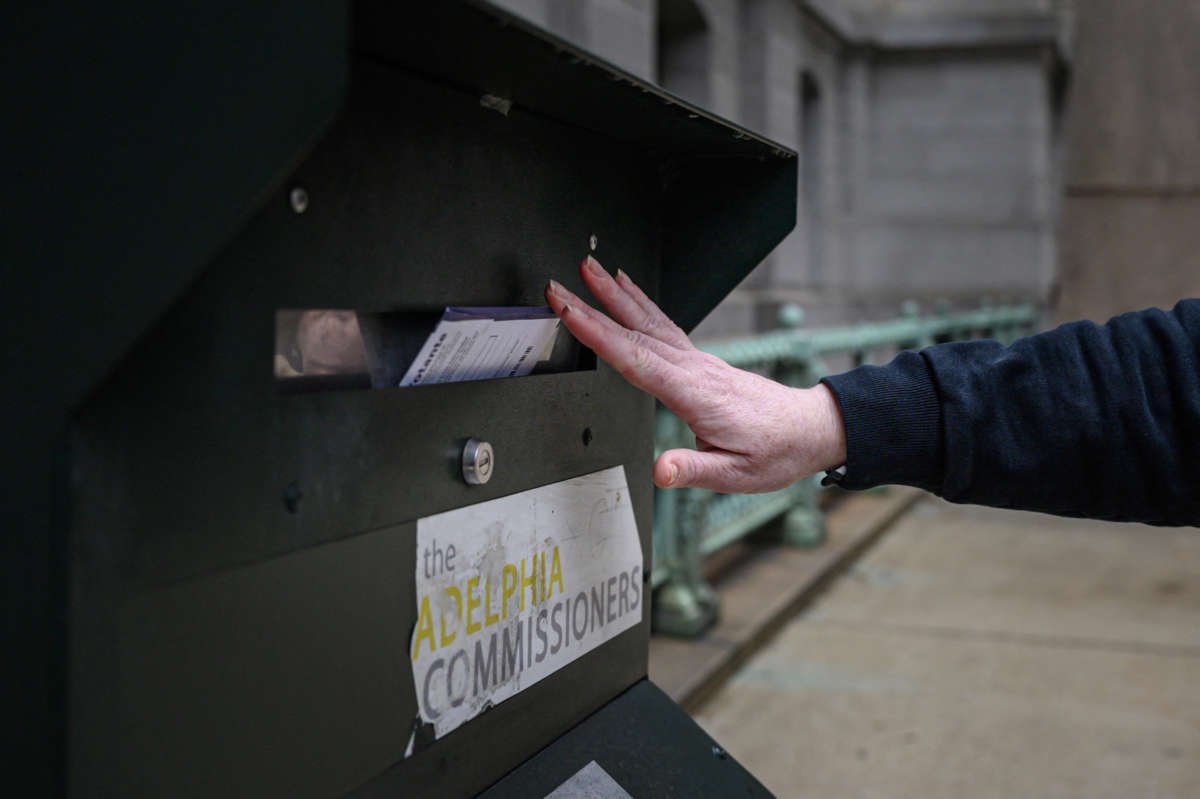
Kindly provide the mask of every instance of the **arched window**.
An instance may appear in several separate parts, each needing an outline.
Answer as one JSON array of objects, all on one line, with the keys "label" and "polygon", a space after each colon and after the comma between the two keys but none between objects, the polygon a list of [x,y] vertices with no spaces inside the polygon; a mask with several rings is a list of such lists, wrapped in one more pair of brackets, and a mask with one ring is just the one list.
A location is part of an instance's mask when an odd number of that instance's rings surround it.
[{"label": "arched window", "polygon": [[709,90],[710,48],[708,25],[700,11],[692,0],[660,0],[658,10],[657,35],[657,82],[669,91],[699,106],[708,107],[711,99]]}]

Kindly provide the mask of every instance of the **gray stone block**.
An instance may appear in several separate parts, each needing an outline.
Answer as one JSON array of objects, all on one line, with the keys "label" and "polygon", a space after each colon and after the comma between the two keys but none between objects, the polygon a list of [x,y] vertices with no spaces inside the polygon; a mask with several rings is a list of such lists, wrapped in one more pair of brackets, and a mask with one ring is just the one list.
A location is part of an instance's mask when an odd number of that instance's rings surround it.
[{"label": "gray stone block", "polygon": [[547,27],[549,23],[548,16],[548,8],[550,0],[493,0],[497,5],[510,11],[542,27]]},{"label": "gray stone block", "polygon": [[1076,67],[1070,94],[1070,112],[1067,123],[1067,181],[1073,185],[1195,190],[1200,184],[1200,36],[1200,4],[1192,0],[1158,0],[1153,3],[1130,3],[1123,0],[1092,0],[1079,6],[1075,42]]},{"label": "gray stone block", "polygon": [[935,177],[1006,175],[1017,175],[1042,181],[1049,177],[1046,155],[1051,145],[1050,138],[1037,129],[1017,132],[995,131],[988,128],[953,131],[908,130],[893,128],[888,130],[877,130],[871,141],[871,169],[873,175],[891,177],[923,175]]},{"label": "gray stone block", "polygon": [[1171,307],[1178,299],[1200,295],[1200,196],[1185,197],[1089,196],[1068,196],[1064,204],[1060,243],[1061,300],[1056,314],[1062,321],[1086,317],[1101,322],[1118,313],[1146,307]]},{"label": "gray stone block", "polygon": [[862,214],[874,220],[931,222],[948,227],[961,223],[975,224],[1036,226],[1049,216],[1041,181],[1025,176],[997,172],[986,176],[966,175],[943,177],[921,175],[872,178],[861,204]]},{"label": "gray stone block", "polygon": [[757,299],[753,293],[749,293],[744,290],[736,290],[710,312],[692,332],[692,340],[700,342],[730,337],[751,335],[757,332],[756,319]]},{"label": "gray stone block", "polygon": [[[655,57],[653,3],[649,0],[590,0],[586,4],[585,22],[587,47],[616,65],[646,80],[654,80],[656,71],[654,61]],[[550,0],[557,3],[563,0]]]},{"label": "gray stone block", "polygon": [[[1053,122],[1045,64],[1036,47],[978,48],[990,34],[1006,42],[1021,31],[1021,19],[1043,25],[1048,0],[841,0],[836,14],[825,0],[816,16],[795,0],[692,0],[704,27],[700,38],[669,55],[666,74],[659,74],[660,0],[502,0],[503,4],[639,76],[662,81],[669,90],[797,150],[801,159],[797,228],[698,329],[702,338],[746,334],[773,325],[775,308],[790,297],[818,297],[822,310],[809,318],[828,324],[877,313],[894,316],[894,304],[907,297],[964,296],[977,292],[1043,297],[1053,276],[1054,181]],[[819,87],[819,99],[807,107],[801,102],[803,73]],[[886,34],[901,37],[901,51],[877,47]],[[854,44],[839,38],[838,30],[863,37]],[[956,47],[938,48],[939,35]],[[925,37],[933,46],[913,50]]]},{"label": "gray stone block", "polygon": [[1045,78],[1038,59],[1031,56],[1004,55],[974,56],[958,59],[939,52],[888,56],[877,60],[873,77],[871,108],[874,125],[881,128],[926,129],[945,131],[968,129],[987,129],[1011,131],[1026,129],[1050,130],[1045,105]]},{"label": "gray stone block", "polygon": [[1043,231],[1024,227],[968,227],[910,225],[903,227],[891,226],[869,227],[859,232],[857,269],[844,275],[845,280],[839,288],[846,290],[878,291],[885,286],[901,286],[918,292],[940,292],[948,294],[987,293],[1021,296],[1044,296],[1049,288],[1049,275],[1045,274],[1045,248],[1052,245]]},{"label": "gray stone block", "polygon": [[891,15],[922,16],[938,16],[967,14],[982,15],[1008,15],[1033,12],[1050,12],[1053,7],[1053,0],[840,0],[842,4],[865,16],[877,17]]}]

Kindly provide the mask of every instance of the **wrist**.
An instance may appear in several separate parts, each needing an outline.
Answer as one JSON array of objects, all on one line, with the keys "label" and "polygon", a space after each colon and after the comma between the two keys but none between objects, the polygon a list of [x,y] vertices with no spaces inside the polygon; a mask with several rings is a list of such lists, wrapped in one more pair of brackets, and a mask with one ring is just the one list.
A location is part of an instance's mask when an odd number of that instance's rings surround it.
[{"label": "wrist", "polygon": [[812,472],[832,470],[845,465],[847,461],[847,441],[845,427],[839,403],[830,388],[822,382],[812,388],[804,390],[808,395],[810,430],[812,436],[813,452]]}]

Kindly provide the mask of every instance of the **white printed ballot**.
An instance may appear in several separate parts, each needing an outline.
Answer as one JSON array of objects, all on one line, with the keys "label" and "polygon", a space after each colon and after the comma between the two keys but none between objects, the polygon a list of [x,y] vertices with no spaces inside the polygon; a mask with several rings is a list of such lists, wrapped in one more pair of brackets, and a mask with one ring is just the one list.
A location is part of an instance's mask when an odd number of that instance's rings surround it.
[{"label": "white printed ballot", "polygon": [[549,357],[558,330],[559,320],[548,307],[447,307],[442,317],[399,383],[401,387],[529,375],[539,360]]}]

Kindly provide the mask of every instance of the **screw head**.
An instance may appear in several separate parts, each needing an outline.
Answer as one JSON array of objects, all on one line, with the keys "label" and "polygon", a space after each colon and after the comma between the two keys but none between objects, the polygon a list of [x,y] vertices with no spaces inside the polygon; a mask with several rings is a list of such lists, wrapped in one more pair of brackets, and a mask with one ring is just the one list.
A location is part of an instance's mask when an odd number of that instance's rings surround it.
[{"label": "screw head", "polygon": [[307,209],[309,201],[308,195],[305,189],[298,187],[292,189],[289,195],[290,204],[293,210],[296,214],[303,214]]},{"label": "screw head", "polygon": [[589,238],[589,247],[591,251],[596,251],[598,244],[598,240],[596,235],[592,234]]},{"label": "screw head", "polygon": [[286,487],[283,495],[283,499],[286,510],[292,514],[298,513],[299,504],[303,494],[297,482],[293,481]]}]

